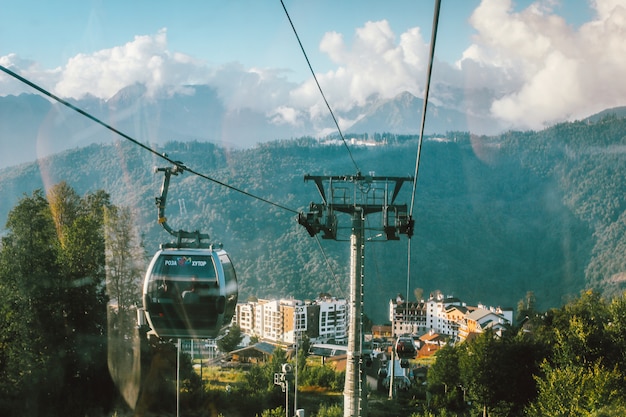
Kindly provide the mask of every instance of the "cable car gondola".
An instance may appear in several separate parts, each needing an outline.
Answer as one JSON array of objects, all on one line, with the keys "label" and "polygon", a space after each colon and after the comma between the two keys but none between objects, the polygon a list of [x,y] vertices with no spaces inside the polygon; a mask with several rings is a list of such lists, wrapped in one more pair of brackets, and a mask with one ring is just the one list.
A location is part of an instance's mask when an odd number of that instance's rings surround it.
[{"label": "cable car gondola", "polygon": [[161,248],[153,257],[146,272],[143,288],[143,314],[149,327],[160,338],[186,338],[193,339],[216,338],[230,325],[236,307],[238,295],[238,284],[234,268],[228,253],[220,247],[202,241],[208,239],[208,235],[197,232],[175,231],[168,227],[164,213],[170,176],[183,172],[184,166],[178,164],[172,168],[162,168],[156,169],[165,173],[161,196],[156,198],[159,222],[169,233],[177,238],[176,242],[161,244]]},{"label": "cable car gondola", "polygon": [[236,275],[230,257],[224,250],[184,248],[180,249],[160,249],[152,259],[145,276],[143,302],[149,326],[161,338],[216,338],[224,328],[229,325],[234,314],[238,296]]},{"label": "cable car gondola", "polygon": [[406,336],[400,336],[396,341],[395,348],[395,352],[397,356],[400,360],[400,364],[402,368],[408,368],[409,364],[409,359],[415,358],[417,354],[417,350],[412,337]]}]

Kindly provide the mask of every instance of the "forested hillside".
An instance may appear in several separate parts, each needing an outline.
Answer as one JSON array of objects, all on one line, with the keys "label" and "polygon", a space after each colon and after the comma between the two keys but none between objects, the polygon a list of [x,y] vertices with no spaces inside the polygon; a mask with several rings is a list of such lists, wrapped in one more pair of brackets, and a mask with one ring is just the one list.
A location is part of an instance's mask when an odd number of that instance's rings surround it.
[{"label": "forested hillside", "polygon": [[[530,290],[536,294],[539,309],[561,305],[566,298],[589,286],[608,292],[621,291],[625,271],[626,215],[624,164],[626,120],[609,115],[596,122],[565,123],[539,132],[512,132],[496,137],[477,137],[461,132],[428,139],[422,148],[415,202],[415,234],[412,239],[410,287],[456,295],[469,303],[479,302],[512,307]],[[220,183],[185,174],[172,178],[167,213],[171,227],[208,232],[215,242],[222,242],[234,259],[240,282],[240,300],[249,296],[313,298],[323,291],[339,296],[348,296],[349,248],[349,217],[339,217],[340,241],[320,241],[333,268],[329,269],[317,244],[296,221],[295,211],[306,211],[310,202],[322,202],[313,183],[304,183],[303,175],[351,175],[357,171],[343,144],[323,144],[316,139],[304,138],[269,143],[245,150],[226,149],[210,143],[171,143],[157,150]],[[135,232],[144,236],[147,256],[170,237],[157,225],[155,200],[163,178],[151,170],[167,162],[127,141],[111,145],[95,145],[70,151],[37,162],[0,171],[0,219],[4,225],[8,213],[21,195],[65,181],[81,194],[98,189],[107,190],[114,204],[133,208],[137,219]],[[379,242],[380,219],[372,215],[367,224],[371,238],[366,245],[365,310],[376,322],[386,321],[387,301],[407,288],[407,240]],[[362,174],[405,176],[414,175],[417,138],[387,134],[378,136],[380,147],[349,146]],[[407,184],[397,201],[411,203],[411,185]],[[255,199],[222,184],[249,192],[277,205]]]}]

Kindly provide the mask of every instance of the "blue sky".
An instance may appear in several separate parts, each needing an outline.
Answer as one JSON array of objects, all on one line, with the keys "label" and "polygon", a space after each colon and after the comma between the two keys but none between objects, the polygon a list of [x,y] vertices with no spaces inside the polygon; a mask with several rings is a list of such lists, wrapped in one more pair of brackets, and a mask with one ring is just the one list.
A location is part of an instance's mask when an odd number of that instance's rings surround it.
[{"label": "blue sky", "polygon": [[[89,53],[127,43],[137,35],[151,35],[167,27],[169,47],[173,50],[191,55],[212,64],[239,61],[245,66],[288,68],[294,71],[294,78],[299,80],[310,75],[279,0],[245,1],[197,1],[175,2],[140,0],[133,1],[121,0],[92,1],[68,0],[53,2],[39,0],[0,1],[4,21],[0,27],[0,55],[15,53],[21,57],[39,62],[48,69],[64,65],[68,59],[80,53]],[[284,0],[285,4],[316,71],[327,71],[332,67],[326,56],[318,52],[318,45],[324,33],[332,31],[340,32],[350,40],[356,29],[368,21],[388,20],[395,33],[400,34],[412,27],[420,27],[424,36],[428,41],[432,28],[434,1],[418,0],[361,0],[357,1],[309,0]],[[467,20],[480,0],[443,0],[441,9],[437,54],[442,61],[453,62],[459,59],[464,49],[470,45],[474,31]],[[572,0],[565,6],[555,6],[555,11],[573,25],[578,25],[590,19],[591,11],[586,0]],[[528,0],[518,1],[512,4],[514,10],[521,10],[534,2]]]},{"label": "blue sky", "polygon": [[[62,1],[0,0],[0,62],[61,96],[78,98],[88,93],[107,100],[125,86],[139,81],[154,90],[168,86],[201,83],[216,86],[229,109],[248,105],[261,109],[283,123],[297,123],[297,117],[313,117],[320,111],[320,97],[279,0],[170,2],[141,0]],[[463,90],[468,94],[489,88],[491,96],[482,111],[491,113],[512,128],[538,128],[559,121],[585,116],[605,108],[625,104],[626,88],[613,82],[626,71],[626,0],[442,0],[433,82]],[[404,90],[422,96],[435,1],[417,0],[333,0],[284,0],[312,65],[335,107],[347,109],[363,102],[371,93],[391,98]],[[17,94],[28,89],[0,74],[0,95]],[[446,98],[433,90],[433,100],[444,105]]]},{"label": "blue sky", "polygon": [[[213,65],[226,62],[237,61],[248,67],[254,66],[288,68],[298,74],[293,78],[301,79],[309,74],[303,58],[280,1],[186,1],[182,7],[177,2],[131,1],[65,1],[61,7],[55,2],[24,0],[0,2],[5,19],[0,28],[1,54],[16,53],[22,58],[37,61],[49,69],[64,65],[68,59],[80,53],[92,53],[129,42],[137,35],[151,35],[167,27],[169,47],[173,50],[191,55]],[[366,22],[387,19],[395,33],[404,33],[408,28],[418,26],[429,34],[431,29],[434,2],[418,1],[293,1],[286,0],[285,4],[315,69],[321,71],[331,69],[327,57],[319,53],[318,45],[324,33],[332,31],[340,32],[349,39],[353,36],[355,29]],[[441,26],[454,28],[453,34],[446,30],[440,33],[441,46],[439,54],[449,60],[458,59],[464,47],[468,46],[472,30],[466,21],[478,1],[458,1],[448,4],[444,1]]]}]

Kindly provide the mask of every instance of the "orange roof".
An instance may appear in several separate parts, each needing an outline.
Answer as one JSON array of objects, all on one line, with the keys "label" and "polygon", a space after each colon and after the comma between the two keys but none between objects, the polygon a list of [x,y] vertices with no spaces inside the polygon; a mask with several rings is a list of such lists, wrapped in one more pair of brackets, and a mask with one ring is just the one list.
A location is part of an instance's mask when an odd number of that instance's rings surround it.
[{"label": "orange roof", "polygon": [[439,345],[431,344],[424,344],[424,346],[422,346],[418,352],[418,357],[425,358],[425,357],[429,357],[436,353],[440,348],[440,346]]},{"label": "orange roof", "polygon": [[423,335],[418,338],[423,341],[430,341],[435,340],[441,336],[437,333],[427,333]]}]

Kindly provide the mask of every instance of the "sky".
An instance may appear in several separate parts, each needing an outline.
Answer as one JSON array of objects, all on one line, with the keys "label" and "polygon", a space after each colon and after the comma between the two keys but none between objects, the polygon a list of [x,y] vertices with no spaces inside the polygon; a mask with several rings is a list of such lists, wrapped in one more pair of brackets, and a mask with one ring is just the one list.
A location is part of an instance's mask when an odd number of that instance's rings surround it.
[{"label": "sky", "polygon": [[[326,109],[280,0],[199,1],[171,2],[148,0],[67,0],[60,2],[28,0],[0,0],[0,63],[61,97],[79,98],[88,94],[107,100],[122,88],[140,81],[151,91],[181,91],[185,84],[207,84],[215,86],[228,109],[247,107],[262,111],[284,123],[295,123],[302,114],[314,115]],[[539,129],[557,122],[582,118],[610,107],[626,105],[626,41],[626,0],[442,0],[432,78],[433,85],[450,86],[472,95],[488,88],[491,96],[483,108],[466,110],[487,112],[512,129]],[[388,99],[406,90],[423,98],[435,1],[415,0],[283,0],[324,93],[333,108],[347,110],[375,94]],[[8,76],[0,73],[0,96],[34,91]],[[433,89],[432,101],[446,101],[441,89]]]}]

